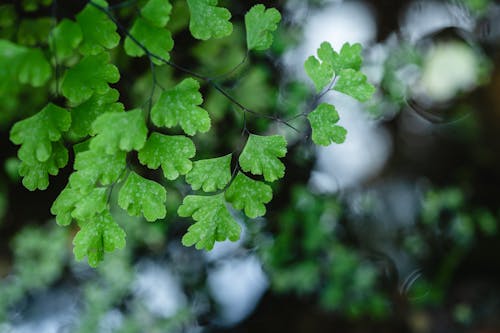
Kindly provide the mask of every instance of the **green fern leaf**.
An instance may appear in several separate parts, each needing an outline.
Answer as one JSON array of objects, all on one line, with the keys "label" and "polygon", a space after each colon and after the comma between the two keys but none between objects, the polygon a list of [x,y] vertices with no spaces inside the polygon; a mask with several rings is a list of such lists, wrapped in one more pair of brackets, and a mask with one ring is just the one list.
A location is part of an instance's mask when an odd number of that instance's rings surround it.
[{"label": "green fern leaf", "polygon": [[285,138],[281,135],[265,136],[260,136],[251,134],[239,158],[239,163],[244,172],[250,172],[255,175],[263,175],[265,180],[271,182],[283,177],[284,175],[285,167],[279,159],[280,158],[285,156],[287,151]]},{"label": "green fern leaf", "polygon": [[74,165],[74,169],[78,172],[73,173],[70,178],[71,187],[82,189],[92,187],[98,183],[101,185],[109,185],[117,181],[122,174],[126,167],[126,152],[118,152],[113,155],[103,154],[100,151],[88,150],[76,154]]},{"label": "green fern leaf", "polygon": [[168,0],[149,0],[146,4],[141,10],[141,15],[151,23],[156,26],[161,28],[166,26],[169,20],[172,9],[172,5],[170,4]]},{"label": "green fern leaf", "polygon": [[161,165],[162,170],[165,177],[170,180],[174,180],[180,176],[178,175],[183,175],[190,171],[192,167],[192,163],[190,159],[194,157],[196,152],[196,149],[192,141],[188,138],[184,136],[169,136],[158,133],[152,133],[144,146],[139,152],[138,156],[141,163],[151,169],[156,169]]},{"label": "green fern leaf", "polygon": [[103,151],[108,154],[114,154],[119,151],[124,151],[128,152],[132,150],[139,150],[145,145],[148,130],[145,121],[144,117],[140,108],[127,112],[107,113],[103,114],[96,119],[92,126],[92,132],[95,136],[90,143],[90,148],[97,151]]},{"label": "green fern leaf", "polygon": [[[116,31],[116,25],[111,21],[107,15],[91,4],[88,4],[80,13],[76,15],[76,20],[81,29],[83,38],[80,48],[80,52],[85,55],[96,55],[108,49],[113,49],[118,45],[120,38],[119,34]],[[106,1],[102,0],[92,0],[98,5],[102,7],[107,7],[108,5]]]},{"label": "green fern leaf", "polygon": [[185,133],[192,136],[199,132],[207,132],[210,128],[210,119],[208,113],[202,108],[198,106],[203,102],[202,96],[199,92],[199,83],[195,79],[187,78],[170,90],[163,91],[157,103],[152,107],[151,114],[151,120],[157,126],[162,126],[170,128],[179,124]]},{"label": "green fern leaf", "polygon": [[273,39],[273,32],[276,30],[281,18],[279,11],[274,8],[266,9],[264,5],[259,4],[254,6],[246,13],[245,18],[247,45],[248,50],[255,50],[260,51],[268,49],[272,45]]},{"label": "green fern leaf", "polygon": [[99,115],[106,113],[120,112],[124,111],[124,106],[120,103],[116,103],[119,97],[118,91],[114,89],[110,89],[103,94],[94,94],[89,99],[75,107],[71,111],[72,123],[68,133],[72,139],[79,140],[90,135],[92,126],[92,124]]},{"label": "green fern leaf", "polygon": [[21,164],[19,168],[19,175],[23,177],[22,184],[31,191],[38,189],[41,190],[45,190],[49,184],[48,175],[57,175],[60,168],[63,168],[68,162],[68,151],[61,142],[53,142],[51,149],[51,154],[48,159],[42,162],[35,160],[28,163],[24,161]]},{"label": "green fern leaf", "polygon": [[270,186],[260,181],[257,181],[250,178],[239,172],[225,193],[226,200],[233,205],[233,207],[240,210],[244,210],[245,214],[250,218],[254,218],[265,215],[266,211],[265,204],[271,201],[272,197],[272,190]]},{"label": "green fern leaf", "polygon": [[342,47],[339,53],[333,52],[331,60],[332,65],[335,72],[345,69],[352,69],[358,71],[360,70],[362,63],[362,58],[361,54],[362,48],[360,44],[358,43],[351,45],[349,43],[345,43]]},{"label": "green fern leaf", "polygon": [[151,222],[166,216],[166,209],[165,205],[166,197],[166,192],[165,188],[156,182],[144,178],[132,171],[127,178],[126,182],[119,191],[118,200],[118,205],[125,210],[132,216],[138,216],[142,213],[146,220]]},{"label": "green fern leaf", "polygon": [[67,131],[71,124],[71,119],[70,114],[67,110],[50,103],[38,113],[28,118],[18,122],[13,126],[10,132],[10,140],[14,143],[21,146],[18,152],[18,157],[26,163],[31,164],[38,162],[46,162],[52,155],[52,143],[60,140],[63,132]]},{"label": "green fern leaf", "polygon": [[332,63],[334,56],[335,52],[331,46],[328,42],[323,42],[320,47],[317,51],[318,59],[314,56],[310,56],[306,61],[304,65],[305,70],[307,74],[311,79],[316,87],[316,91],[319,92],[325,88],[332,80],[334,75],[334,68]]},{"label": "green fern leaf", "polygon": [[[143,46],[147,49],[149,53],[154,54],[151,58],[154,64],[161,65],[170,59],[169,52],[173,49],[174,43],[171,34],[168,30],[154,25],[147,20],[139,17],[135,21],[129,33]],[[129,37],[126,37],[124,46],[125,51],[129,56],[138,57],[145,55],[146,51],[133,40]]]},{"label": "green fern leaf", "polygon": [[335,125],[339,120],[339,116],[334,106],[326,103],[322,103],[313,111],[307,116],[312,128],[312,138],[313,142],[319,145],[328,146],[333,142],[338,143],[343,143],[345,140],[347,132],[345,128],[341,126]]},{"label": "green fern leaf", "polygon": [[113,65],[109,63],[109,55],[106,53],[99,53],[101,54],[87,56],[82,59],[78,64],[70,68],[65,74],[62,83],[62,93],[73,105],[77,105],[89,99],[94,93],[101,94],[105,94],[110,88],[108,83],[114,83],[118,82],[120,75],[118,69]]},{"label": "green fern leaf", "polygon": [[211,38],[221,38],[230,35],[233,29],[232,25],[229,21],[231,18],[231,13],[225,8],[217,7],[218,0],[187,0],[191,15],[190,19],[189,28],[193,37],[203,40],[207,40]]},{"label": "green fern leaf", "polygon": [[192,186],[193,190],[198,190],[201,188],[206,192],[211,192],[222,189],[228,184],[231,178],[231,172],[230,168],[232,153],[221,157],[196,161],[191,171],[186,176],[186,182]]},{"label": "green fern leaf", "polygon": [[79,25],[75,22],[68,19],[63,19],[54,29],[51,34],[49,38],[49,44],[51,48],[53,53],[58,61],[62,61],[66,59],[72,55],[74,51],[79,45],[83,38],[81,29]]},{"label": "green fern leaf", "polygon": [[367,82],[366,76],[362,73],[358,71],[351,69],[345,69],[339,72],[339,78],[335,85],[333,89],[343,93],[352,97],[362,102],[368,101],[372,96],[375,91],[374,86]]},{"label": "green fern leaf", "polygon": [[111,252],[115,250],[124,248],[126,243],[125,237],[126,237],[125,231],[115,222],[109,211],[104,211],[103,213],[89,220],[80,223],[81,230],[76,235],[73,241],[74,247],[74,255],[77,260],[82,260],[86,255],[88,258],[88,262],[91,267],[96,267],[103,259],[105,252]]},{"label": "green fern leaf", "polygon": [[24,54],[20,63],[18,71],[19,82],[21,83],[30,84],[35,87],[40,87],[44,85],[51,76],[52,72],[52,69],[50,65],[40,49],[28,49]]},{"label": "green fern leaf", "polygon": [[241,228],[231,215],[226,206],[223,193],[211,196],[202,196],[190,195],[184,198],[183,203],[178,209],[179,216],[183,217],[187,217],[191,216],[196,222],[188,228],[188,232],[183,236],[182,241],[183,245],[188,246],[194,245],[198,249],[203,249],[210,250],[213,248],[215,241],[223,241],[227,239],[234,241],[238,240],[240,236]]},{"label": "green fern leaf", "polygon": [[70,186],[66,186],[57,197],[51,208],[51,213],[56,216],[56,222],[61,226],[69,225],[73,219],[84,221],[91,219],[104,211],[107,207],[107,193],[106,188],[94,188],[82,192],[80,189],[75,189]]}]

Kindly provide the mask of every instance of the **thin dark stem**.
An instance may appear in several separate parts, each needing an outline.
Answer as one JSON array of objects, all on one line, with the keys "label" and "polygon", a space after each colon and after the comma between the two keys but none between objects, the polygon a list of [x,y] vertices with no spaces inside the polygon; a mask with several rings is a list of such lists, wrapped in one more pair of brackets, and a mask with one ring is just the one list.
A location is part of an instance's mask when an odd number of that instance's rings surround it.
[{"label": "thin dark stem", "polygon": [[[259,113],[246,107],[239,102],[227,92],[210,77],[198,73],[177,64],[153,53],[131,34],[107,9],[91,0],[87,1],[90,4],[108,16],[108,17],[118,28],[121,31],[129,38],[151,59],[155,59],[191,76],[204,81],[218,91],[232,103],[238,107],[242,111],[253,115],[259,117],[279,122],[293,129],[298,132],[300,131],[284,121],[274,116],[271,116]],[[246,56],[242,63],[246,62]]]},{"label": "thin dark stem", "polygon": [[234,72],[238,70],[247,60],[249,56],[249,51],[247,50],[244,57],[240,63],[238,64],[233,68],[227,72],[222,74],[216,75],[218,76],[213,77],[213,80],[216,80],[222,78],[231,76]]}]

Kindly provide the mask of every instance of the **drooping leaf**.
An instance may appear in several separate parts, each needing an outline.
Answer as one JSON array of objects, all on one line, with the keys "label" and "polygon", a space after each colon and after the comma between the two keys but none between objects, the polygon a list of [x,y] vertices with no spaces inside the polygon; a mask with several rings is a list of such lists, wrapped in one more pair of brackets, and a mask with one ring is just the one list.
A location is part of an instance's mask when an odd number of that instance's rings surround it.
[{"label": "drooping leaf", "polygon": [[265,180],[271,182],[283,177],[284,175],[285,167],[279,159],[280,158],[285,156],[287,151],[287,144],[285,139],[282,135],[264,136],[260,136],[251,134],[239,158],[239,163],[243,171],[258,175],[263,175]]},{"label": "drooping leaf", "polygon": [[49,184],[48,175],[57,175],[60,169],[66,165],[68,161],[68,152],[62,143],[58,142],[52,143],[50,156],[45,161],[41,162],[35,159],[35,160],[28,162],[23,161],[19,168],[19,175],[23,177],[22,184],[31,191],[38,189],[41,190],[45,190]]},{"label": "drooping leaf", "polygon": [[[76,20],[81,29],[83,38],[80,48],[80,52],[85,55],[95,55],[109,49],[113,49],[118,45],[120,38],[119,34],[116,31],[116,25],[111,21],[109,17],[98,8],[96,8],[93,4],[89,3],[80,13],[76,15]],[[106,1],[102,0],[93,0],[93,3],[103,8],[107,8],[108,5]]]},{"label": "drooping leaf", "polygon": [[92,188],[83,192],[79,189],[75,189],[68,185],[61,192],[54,202],[51,208],[51,213],[56,216],[56,222],[60,225],[69,225],[73,219],[84,221],[91,219],[104,211],[107,206],[107,193],[106,188]]},{"label": "drooping leaf", "polygon": [[273,39],[273,32],[276,30],[281,18],[279,11],[274,8],[266,9],[264,5],[259,4],[254,6],[245,14],[245,19],[247,46],[248,50],[255,50],[260,51],[268,49],[272,45]]},{"label": "drooping leaf", "polygon": [[204,101],[199,91],[199,83],[195,79],[187,78],[173,88],[162,92],[160,97],[156,104],[152,107],[151,114],[151,120],[157,126],[162,126],[170,128],[179,124],[185,133],[192,136],[199,132],[207,132],[210,128],[210,119],[208,113],[202,108],[198,106]]},{"label": "drooping leaf", "polygon": [[328,146],[333,142],[336,143],[343,143],[345,140],[347,132],[345,128],[335,124],[339,121],[339,116],[334,106],[326,103],[322,103],[313,111],[307,116],[312,128],[312,138],[313,142],[319,145]]},{"label": "drooping leaf", "polygon": [[165,205],[166,197],[166,191],[163,186],[154,181],[146,179],[131,171],[125,183],[119,191],[118,200],[118,205],[125,210],[131,215],[138,216],[142,213],[146,220],[151,222],[166,216],[166,209]]},{"label": "drooping leaf", "polygon": [[115,250],[124,248],[126,243],[125,239],[126,235],[124,230],[115,222],[109,211],[104,211],[103,213],[89,220],[80,223],[81,229],[76,235],[73,241],[74,247],[74,255],[77,260],[82,260],[86,255],[88,258],[88,262],[91,267],[96,267],[103,259],[105,252],[111,252]]},{"label": "drooping leaf", "polygon": [[193,190],[198,190],[201,188],[206,192],[211,192],[222,189],[228,184],[231,178],[231,172],[230,168],[232,153],[224,156],[216,158],[195,161],[192,169],[186,176],[186,182],[192,186]]},{"label": "drooping leaf", "polygon": [[223,241],[227,239],[234,241],[238,240],[240,236],[241,228],[231,215],[226,206],[223,193],[211,196],[202,196],[190,195],[184,198],[182,205],[178,209],[179,216],[183,217],[187,217],[191,216],[196,222],[188,228],[188,232],[183,236],[182,241],[183,245],[188,246],[194,245],[198,249],[203,249],[210,250],[213,248],[215,241]]},{"label": "drooping leaf", "polygon": [[128,37],[125,40],[124,48],[127,55],[134,57],[139,57],[145,55],[146,51],[135,42],[137,41],[148,50],[148,52],[154,55],[151,59],[155,65],[161,65],[170,59],[169,53],[172,49],[174,44],[170,31],[161,27],[157,27],[148,21],[140,17],[135,20],[135,21],[130,31],[131,36],[133,36],[136,41],[135,41]]},{"label": "drooping leaf", "polygon": [[368,101],[372,96],[375,91],[374,86],[367,82],[367,78],[362,72],[356,71],[352,69],[345,69],[339,72],[339,78],[335,85],[333,89],[348,95],[362,102]]},{"label": "drooping leaf", "polygon": [[316,87],[316,91],[319,92],[325,88],[332,80],[334,75],[334,68],[332,63],[334,55],[334,50],[328,42],[323,42],[317,52],[319,60],[315,56],[310,56],[306,61],[304,65],[305,70],[307,74],[311,79]]},{"label": "drooping leaf", "polygon": [[62,133],[68,130],[71,124],[71,119],[70,114],[67,110],[50,103],[38,113],[28,118],[18,122],[13,126],[10,132],[10,140],[14,143],[21,146],[18,152],[18,157],[23,161],[29,164],[33,164],[37,162],[46,162],[52,155],[52,142],[60,141]]},{"label": "drooping leaf", "polygon": [[76,48],[78,47],[82,40],[82,32],[80,26],[75,22],[65,18],[54,28],[50,36],[49,44],[53,53],[58,61],[62,61],[71,56]]},{"label": "drooping leaf", "polygon": [[83,58],[79,63],[67,70],[64,76],[61,87],[62,93],[73,105],[77,105],[89,99],[94,93],[101,94],[105,94],[110,88],[108,83],[114,83],[118,82],[120,75],[117,67],[109,63],[109,53],[101,53],[96,55],[90,55]]},{"label": "drooping leaf", "polygon": [[90,135],[92,124],[98,116],[105,113],[120,112],[124,111],[124,107],[123,104],[117,102],[119,95],[118,91],[114,89],[110,89],[103,94],[93,94],[89,99],[75,107],[71,111],[72,122],[69,132],[70,136],[75,140],[78,140]]},{"label": "drooping leaf", "polygon": [[90,141],[90,148],[97,151],[103,151],[108,154],[113,154],[119,151],[124,151],[139,150],[145,145],[148,130],[147,129],[144,117],[140,108],[127,112],[107,113],[103,114],[96,119],[92,125],[92,134],[96,136]]},{"label": "drooping leaf", "polygon": [[117,152],[113,155],[103,154],[99,151],[89,150],[80,152],[75,156],[74,168],[78,172],[73,173],[70,179],[71,186],[74,188],[85,188],[90,186],[94,186],[98,182],[102,185],[109,185],[117,181],[120,176],[123,172],[126,166],[126,153],[121,151]]},{"label": "drooping leaf", "polygon": [[156,169],[161,165],[165,177],[170,180],[174,180],[180,176],[178,175],[183,175],[190,171],[192,167],[192,163],[190,159],[194,157],[196,152],[196,149],[193,143],[188,137],[182,136],[169,136],[158,133],[152,133],[144,146],[139,152],[138,156],[141,163],[152,169]]},{"label": "drooping leaf", "polygon": [[169,0],[149,0],[144,6],[141,10],[141,15],[151,23],[156,26],[161,28],[166,26],[169,20],[172,9],[172,5],[170,4]]},{"label": "drooping leaf", "polygon": [[231,13],[226,8],[218,7],[217,8],[218,0],[187,0],[190,12],[190,19],[189,28],[193,37],[203,40],[207,40],[211,38],[219,38],[227,36],[231,34],[233,29],[232,25],[229,21],[231,17]]},{"label": "drooping leaf", "polygon": [[250,218],[254,218],[265,215],[266,209],[265,204],[271,201],[272,197],[272,191],[271,187],[263,182],[252,179],[239,172],[238,174],[229,187],[225,192],[225,199],[232,204],[235,209],[244,210],[245,214]]}]

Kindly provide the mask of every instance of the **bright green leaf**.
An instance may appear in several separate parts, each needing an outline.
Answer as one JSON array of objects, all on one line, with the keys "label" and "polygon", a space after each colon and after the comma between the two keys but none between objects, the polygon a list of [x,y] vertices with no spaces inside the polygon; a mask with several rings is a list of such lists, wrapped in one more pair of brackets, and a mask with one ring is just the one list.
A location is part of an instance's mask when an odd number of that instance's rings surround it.
[{"label": "bright green leaf", "polygon": [[193,37],[203,40],[207,40],[211,38],[219,38],[227,36],[231,34],[233,29],[232,25],[229,21],[231,17],[231,13],[225,8],[217,7],[218,0],[187,0],[191,15],[190,19],[189,28]]},{"label": "bright green leaf", "polygon": [[319,60],[315,56],[310,56],[306,61],[304,65],[305,70],[307,74],[311,79],[316,87],[316,91],[319,92],[325,88],[332,80],[334,75],[334,70],[332,62],[334,55],[334,50],[328,42],[323,42],[317,52]]},{"label": "bright green leaf", "polygon": [[183,245],[188,246],[194,245],[198,249],[203,249],[210,250],[213,248],[215,241],[223,241],[227,239],[234,241],[238,240],[240,236],[241,228],[231,215],[226,206],[223,193],[212,196],[200,196],[190,195],[184,198],[183,203],[178,210],[179,217],[187,217],[191,216],[196,222],[188,228],[188,232],[183,236],[182,241]]},{"label": "bright green leaf", "polygon": [[375,91],[374,86],[367,82],[366,76],[362,73],[358,71],[351,69],[343,69],[339,74],[339,78],[335,85],[333,89],[348,95],[362,102],[368,101],[372,96]]},{"label": "bright green leaf", "polygon": [[170,180],[173,180],[179,177],[179,175],[183,175],[190,171],[192,167],[192,161],[189,159],[195,157],[196,149],[191,139],[184,136],[169,136],[157,133],[152,133],[144,146],[139,152],[138,156],[141,163],[152,169],[156,169],[161,165],[165,177]]},{"label": "bright green leaf", "polygon": [[90,141],[90,148],[99,151],[103,151],[108,154],[113,154],[121,150],[122,151],[140,150],[145,145],[148,130],[145,121],[144,117],[140,108],[127,112],[107,113],[103,114],[96,119],[92,126],[92,134],[97,135]]},{"label": "bright green leaf", "polygon": [[69,133],[72,139],[77,140],[81,139],[87,136],[91,133],[91,128],[92,124],[98,116],[105,113],[120,112],[125,111],[122,103],[116,103],[119,97],[118,91],[114,89],[110,89],[103,94],[93,94],[91,98],[80,104],[72,109],[71,112],[72,121]]},{"label": "bright green leaf", "polygon": [[287,151],[287,144],[285,139],[282,135],[264,136],[260,136],[251,134],[239,158],[239,163],[243,171],[258,175],[263,175],[265,180],[271,182],[283,177],[284,175],[285,167],[279,159],[280,158],[285,156]]},{"label": "bright green leaf", "polygon": [[165,27],[169,20],[172,9],[172,5],[170,4],[168,0],[149,0],[146,4],[141,10],[141,15],[154,25],[158,27]]},{"label": "bright green leaf", "polygon": [[64,60],[72,55],[74,51],[82,41],[82,32],[80,26],[75,22],[68,19],[64,19],[55,27],[50,36],[50,46],[54,55],[58,61]]},{"label": "bright green leaf", "polygon": [[57,175],[60,169],[66,165],[68,161],[68,151],[61,142],[53,142],[51,149],[51,154],[48,159],[42,162],[35,160],[28,163],[24,161],[21,164],[19,168],[19,175],[23,177],[22,184],[31,191],[38,189],[45,190],[49,184],[48,175]]},{"label": "bright green leaf", "polygon": [[107,206],[107,193],[106,188],[93,188],[83,192],[79,189],[75,189],[68,185],[65,189],[63,189],[52,205],[51,210],[52,214],[56,215],[56,222],[60,225],[69,225],[73,219],[81,221],[86,221],[94,217],[104,211]]},{"label": "bright green leaf", "polygon": [[265,215],[266,210],[265,204],[271,201],[272,197],[272,190],[270,186],[260,181],[254,180],[239,172],[225,193],[226,200],[232,204],[235,209],[244,210],[245,214],[250,218],[254,218]]},{"label": "bright green leaf", "polygon": [[339,118],[338,114],[334,106],[326,103],[322,103],[313,111],[307,116],[312,128],[312,139],[316,144],[326,146],[330,145],[332,142],[339,143],[343,143],[345,140],[347,132],[345,128],[341,126],[335,125],[338,122]]},{"label": "bright green leaf", "polygon": [[101,94],[105,94],[110,88],[108,83],[114,83],[118,82],[120,75],[117,67],[109,63],[109,55],[106,53],[99,53],[101,54],[87,56],[82,59],[79,63],[72,67],[66,72],[62,82],[62,93],[73,105],[77,105],[89,99],[94,93]]},{"label": "bright green leaf", "polygon": [[231,172],[230,167],[232,154],[229,154],[221,157],[196,161],[191,171],[186,175],[186,182],[192,186],[193,190],[198,190],[201,188],[206,192],[211,192],[222,189],[228,184],[231,178]]},{"label": "bright green leaf", "polygon": [[21,146],[18,152],[18,157],[23,161],[29,164],[33,164],[37,162],[46,162],[52,155],[52,143],[60,140],[63,132],[67,131],[70,127],[71,121],[70,113],[66,110],[51,103],[50,103],[36,114],[28,118],[18,122],[13,126],[10,132],[10,140],[14,143]]},{"label": "bright green leaf", "polygon": [[82,260],[86,255],[88,259],[89,266],[96,267],[103,259],[105,252],[111,252],[115,250],[124,248],[126,243],[125,239],[126,235],[124,230],[116,223],[111,215],[108,211],[104,211],[103,213],[87,221],[81,223],[81,229],[76,235],[73,241],[74,247],[74,255],[77,260]]},{"label": "bright green leaf", "polygon": [[210,128],[210,119],[208,113],[202,108],[198,106],[203,102],[202,96],[199,92],[199,83],[195,79],[187,78],[170,90],[163,91],[158,101],[153,107],[151,111],[151,119],[154,124],[159,127],[164,126],[170,128],[179,124],[185,133],[192,136],[199,132],[207,132]]},{"label": "bright green leaf", "polygon": [[52,69],[49,63],[45,57],[40,49],[28,49],[23,55],[19,65],[18,74],[19,82],[21,83],[30,84],[35,87],[39,87],[45,84],[47,80],[51,77]]},{"label": "bright green leaf", "polygon": [[100,151],[88,150],[86,151],[80,152],[75,156],[74,169],[78,171],[72,174],[70,180],[72,188],[85,187],[85,183],[93,186],[98,182],[102,185],[109,185],[117,181],[120,176],[123,172],[126,166],[126,152],[117,152],[113,155],[103,154]]},{"label": "bright green leaf", "polygon": [[[169,53],[172,49],[174,44],[170,31],[166,29],[156,26],[144,19],[139,17],[135,21],[130,31],[131,36],[143,46],[152,54],[158,57],[151,56],[151,60],[157,65],[161,65],[170,59]],[[129,37],[127,37],[124,44],[125,52],[130,56],[135,57],[139,57],[146,54],[145,50]]]},{"label": "bright green leaf", "polygon": [[264,5],[259,4],[254,6],[246,13],[245,18],[247,45],[248,50],[255,50],[260,51],[268,49],[272,45],[273,39],[273,32],[276,30],[281,18],[279,11],[274,8],[266,9]]},{"label": "bright green leaf", "polygon": [[342,47],[340,53],[333,52],[332,65],[335,72],[345,69],[352,69],[357,71],[360,70],[362,63],[362,58],[361,54],[362,48],[360,44],[358,43],[351,45],[349,43],[345,43]]},{"label": "bright green leaf", "polygon": [[[113,49],[118,45],[120,38],[119,34],[116,31],[116,26],[105,13],[91,4],[88,4],[80,13],[76,15],[76,20],[80,27],[82,32],[83,38],[80,48],[81,53],[85,55],[95,55],[107,49]],[[104,8],[108,7],[106,1],[101,0],[97,1],[93,1],[99,6]]]},{"label": "bright green leaf", "polygon": [[132,216],[138,216],[142,213],[147,221],[151,222],[166,216],[166,209],[165,205],[166,199],[166,191],[164,187],[156,182],[144,178],[131,171],[125,183],[119,191],[118,200],[118,205],[125,210]]}]

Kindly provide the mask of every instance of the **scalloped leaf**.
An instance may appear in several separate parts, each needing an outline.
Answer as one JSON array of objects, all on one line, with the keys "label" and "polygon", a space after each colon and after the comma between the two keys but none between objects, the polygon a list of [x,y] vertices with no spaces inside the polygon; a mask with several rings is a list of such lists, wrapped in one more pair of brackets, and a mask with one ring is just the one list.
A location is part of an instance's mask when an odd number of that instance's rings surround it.
[{"label": "scalloped leaf", "polygon": [[223,241],[227,239],[234,241],[238,240],[241,232],[241,228],[231,215],[226,206],[223,193],[211,196],[202,196],[190,195],[185,197],[182,204],[178,209],[179,216],[184,217],[192,217],[196,222],[188,228],[188,232],[183,236],[182,240],[183,246],[190,246],[195,245],[196,249],[203,249],[210,250],[213,248],[215,241]]},{"label": "scalloped leaf", "polygon": [[174,43],[170,31],[161,27],[156,26],[147,20],[140,17],[135,20],[135,21],[130,31],[131,36],[135,37],[135,41],[128,37],[125,40],[124,48],[127,55],[134,57],[138,57],[146,55],[146,51],[135,42],[137,41],[148,50],[148,52],[154,55],[150,58],[152,62],[157,65],[161,65],[170,59],[169,52],[173,49]]},{"label": "scalloped leaf", "polygon": [[121,188],[118,195],[118,204],[122,209],[126,210],[129,215],[136,216],[143,215],[147,221],[151,222],[166,217],[166,209],[165,205],[166,199],[166,191],[163,186],[154,181],[146,179],[131,171],[124,184]]},{"label": "scalloped leaf", "polygon": [[[120,40],[120,36],[116,31],[116,26],[104,12],[89,3],[85,7],[80,13],[76,15],[76,20],[81,29],[83,38],[80,47],[80,52],[85,55],[95,55],[108,49],[112,49],[116,47]],[[103,0],[92,0],[96,5],[106,9],[108,6],[107,2]]]},{"label": "scalloped leaf", "polygon": [[231,13],[225,8],[221,7],[217,7],[218,0],[187,0],[191,16],[190,19],[189,28],[193,37],[202,40],[207,40],[211,38],[220,38],[228,36],[232,33],[233,28],[230,21],[231,17]]},{"label": "scalloped leaf", "polygon": [[276,30],[281,19],[281,14],[277,9],[273,8],[266,9],[264,5],[259,4],[252,7],[245,15],[246,38],[247,42],[247,49],[259,51],[267,50],[272,44],[273,40],[273,32]]},{"label": "scalloped leaf", "polygon": [[84,138],[91,134],[92,123],[102,114],[116,112],[124,112],[124,107],[122,103],[117,103],[119,96],[118,90],[113,89],[109,89],[105,94],[95,94],[89,99],[75,107],[71,111],[72,122],[71,127],[68,132],[72,139],[77,140]]},{"label": "scalloped leaf", "polygon": [[73,252],[77,260],[81,260],[87,255],[89,265],[92,267],[96,267],[103,260],[105,252],[111,252],[115,250],[124,248],[126,243],[126,236],[125,232],[114,220],[109,211],[104,211],[103,213],[87,221],[80,223],[81,228],[73,240],[74,248]]},{"label": "scalloped leaf", "polygon": [[10,140],[14,143],[21,146],[18,152],[18,157],[27,164],[33,164],[37,162],[46,162],[52,155],[52,143],[60,140],[63,132],[67,131],[70,127],[71,123],[70,113],[65,109],[50,103],[40,111],[34,115],[28,118],[15,123],[10,132]]},{"label": "scalloped leaf", "polygon": [[106,188],[92,188],[83,192],[79,189],[72,188],[70,185],[67,185],[58,196],[52,205],[51,209],[51,213],[56,216],[56,221],[59,225],[64,226],[69,225],[73,219],[85,221],[94,217],[104,211],[107,207],[107,193]]},{"label": "scalloped leaf", "polygon": [[228,202],[232,204],[235,209],[244,210],[245,214],[250,218],[254,218],[265,215],[266,211],[265,204],[270,202],[272,198],[272,188],[268,185],[260,181],[254,180],[239,172],[238,174],[229,187],[225,192],[225,197]]},{"label": "scalloped leaf", "polygon": [[211,192],[222,189],[229,183],[231,176],[230,163],[231,165],[232,153],[224,156],[216,158],[195,161],[192,169],[186,176],[186,182],[195,190],[202,188],[204,192]]},{"label": "scalloped leaf", "polygon": [[309,57],[304,64],[304,67],[307,74],[310,77],[314,84],[317,92],[321,91],[332,81],[334,74],[334,68],[332,62],[335,53],[331,45],[327,42],[323,42],[320,46],[317,51],[318,59],[316,57],[312,56]]},{"label": "scalloped leaf", "polygon": [[162,92],[161,96],[152,108],[151,113],[151,120],[157,126],[170,128],[179,125],[186,134],[192,136],[199,132],[204,133],[210,129],[210,119],[207,111],[198,106],[204,101],[199,91],[199,83],[195,79],[187,78],[171,89]]},{"label": "scalloped leaf", "polygon": [[108,154],[114,154],[119,151],[124,151],[128,152],[134,150],[140,150],[145,144],[148,131],[141,109],[136,109],[127,112],[107,113],[103,114],[96,119],[92,125],[92,132],[95,136],[90,143],[90,149],[98,151],[103,151]]},{"label": "scalloped leaf", "polygon": [[58,61],[64,60],[73,55],[74,52],[81,42],[83,38],[82,31],[79,24],[71,20],[65,18],[61,21],[58,24],[53,30],[49,37],[49,44],[53,53]]},{"label": "scalloped leaf", "polygon": [[194,157],[196,152],[196,149],[192,141],[188,137],[182,136],[168,136],[156,132],[151,134],[143,148],[139,152],[138,156],[141,164],[146,165],[151,169],[156,169],[161,165],[162,170],[165,177],[170,180],[174,180],[180,176],[188,173],[192,167],[192,163],[190,159]]},{"label": "scalloped leaf", "polygon": [[44,190],[48,187],[49,183],[48,175],[57,175],[60,168],[63,168],[68,162],[68,151],[61,142],[52,142],[51,154],[48,159],[43,162],[36,160],[29,163],[23,161],[19,167],[19,175],[23,177],[22,183],[28,190],[33,191],[37,189]]},{"label": "scalloped leaf", "polygon": [[347,132],[345,128],[335,124],[339,121],[339,116],[334,106],[326,103],[321,103],[315,110],[308,114],[307,118],[311,124],[312,132],[312,138],[313,142],[319,145],[326,146],[330,145],[332,142],[340,144],[344,142],[346,137]]},{"label": "scalloped leaf", "polygon": [[165,27],[169,21],[171,12],[172,10],[172,6],[168,0],[149,0],[144,6],[141,10],[141,15],[151,23],[158,27]]},{"label": "scalloped leaf", "polygon": [[250,172],[255,175],[263,175],[265,180],[271,182],[283,177],[284,175],[285,167],[279,159],[285,156],[287,151],[287,144],[285,139],[282,135],[265,136],[261,136],[250,134],[246,144],[239,158],[239,163],[243,171]]},{"label": "scalloped leaf", "polygon": [[96,55],[90,55],[85,57],[77,64],[66,71],[61,86],[62,93],[73,105],[77,105],[89,99],[94,93],[101,94],[105,94],[111,89],[108,84],[118,82],[120,75],[117,67],[109,63],[109,54],[105,53],[101,53]]},{"label": "scalloped leaf", "polygon": [[352,69],[345,69],[339,72],[339,78],[335,85],[333,89],[343,93],[352,97],[356,99],[361,102],[366,102],[371,98],[375,91],[374,86],[367,82],[367,78],[362,72],[356,71]]}]

